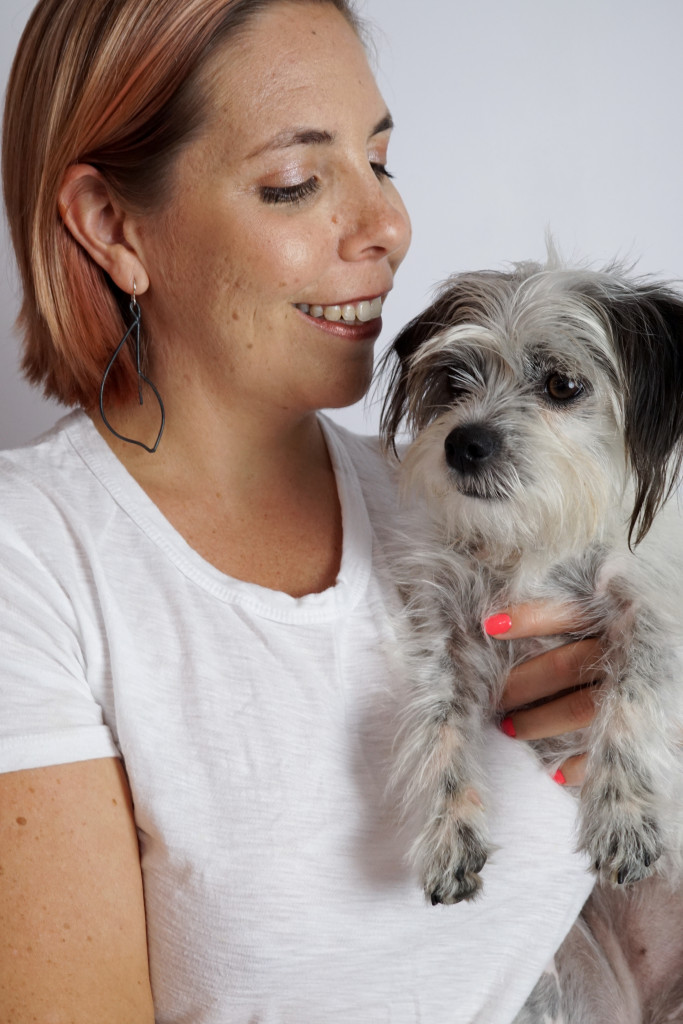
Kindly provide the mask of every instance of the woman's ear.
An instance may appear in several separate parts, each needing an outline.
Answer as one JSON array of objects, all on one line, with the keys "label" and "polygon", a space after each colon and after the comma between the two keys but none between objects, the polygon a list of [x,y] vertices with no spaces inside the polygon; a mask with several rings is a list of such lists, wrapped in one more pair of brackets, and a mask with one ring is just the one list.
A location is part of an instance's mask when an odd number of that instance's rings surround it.
[{"label": "woman's ear", "polygon": [[149,277],[142,261],[126,234],[126,214],[120,208],[112,196],[103,175],[95,168],[86,164],[71,165],[65,174],[59,194],[59,211],[66,227],[72,235],[123,292],[132,295],[135,286],[136,295],[142,295],[149,287]]}]

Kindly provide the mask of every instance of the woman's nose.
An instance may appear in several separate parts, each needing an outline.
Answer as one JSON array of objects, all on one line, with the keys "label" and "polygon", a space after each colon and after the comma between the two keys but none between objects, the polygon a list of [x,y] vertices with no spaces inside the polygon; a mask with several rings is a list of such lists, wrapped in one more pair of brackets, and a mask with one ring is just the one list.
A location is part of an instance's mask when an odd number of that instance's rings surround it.
[{"label": "woman's nose", "polygon": [[373,172],[373,178],[357,184],[343,220],[344,228],[339,244],[339,254],[344,260],[378,259],[395,257],[397,264],[401,261],[408,247],[411,229],[408,215],[397,191],[376,177]]}]

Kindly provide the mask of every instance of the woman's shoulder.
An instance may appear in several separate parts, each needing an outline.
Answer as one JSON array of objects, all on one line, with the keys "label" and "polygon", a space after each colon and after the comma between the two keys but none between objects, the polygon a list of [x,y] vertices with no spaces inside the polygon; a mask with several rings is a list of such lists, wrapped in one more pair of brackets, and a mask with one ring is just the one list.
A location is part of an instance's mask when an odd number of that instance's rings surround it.
[{"label": "woman's shoulder", "polygon": [[370,491],[385,490],[395,494],[396,490],[399,461],[393,451],[385,451],[378,436],[355,433],[324,415],[322,419],[328,439],[331,437],[337,445],[345,451],[362,483],[366,484]]},{"label": "woman's shoulder", "polygon": [[337,457],[337,466],[346,459],[357,482],[375,536],[383,548],[391,540],[399,523],[399,496],[398,481],[400,458],[391,450],[386,452],[377,436],[357,434],[325,417],[324,426],[331,445],[342,451],[345,459]]},{"label": "woman's shoulder", "polygon": [[3,542],[8,543],[10,538],[31,537],[55,540],[55,533],[71,533],[97,492],[97,484],[92,474],[84,463],[78,448],[78,437],[87,427],[85,413],[75,412],[60,419],[53,428],[21,447],[0,451],[0,521]]},{"label": "woman's shoulder", "polygon": [[51,470],[54,465],[57,475],[65,458],[73,457],[74,450],[70,440],[71,431],[80,427],[86,415],[81,411],[74,411],[62,417],[50,428],[28,442],[13,448],[0,449],[0,483],[5,487],[23,482],[52,476]]}]

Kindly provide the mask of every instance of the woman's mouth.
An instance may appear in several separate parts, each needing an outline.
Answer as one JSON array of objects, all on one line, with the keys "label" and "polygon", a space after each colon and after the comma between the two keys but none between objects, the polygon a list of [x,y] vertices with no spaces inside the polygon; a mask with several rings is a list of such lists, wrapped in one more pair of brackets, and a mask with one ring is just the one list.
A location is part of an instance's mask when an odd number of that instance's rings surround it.
[{"label": "woman's mouth", "polygon": [[382,330],[382,308],[386,294],[369,299],[328,305],[318,304],[296,303],[295,307],[308,323],[329,335],[355,342],[375,342]]},{"label": "woman's mouth", "polygon": [[379,296],[372,299],[360,301],[356,303],[344,303],[329,305],[311,305],[304,303],[297,303],[295,307],[314,319],[323,319],[331,323],[343,322],[349,324],[358,323],[367,323],[381,317],[382,312],[383,298]]}]

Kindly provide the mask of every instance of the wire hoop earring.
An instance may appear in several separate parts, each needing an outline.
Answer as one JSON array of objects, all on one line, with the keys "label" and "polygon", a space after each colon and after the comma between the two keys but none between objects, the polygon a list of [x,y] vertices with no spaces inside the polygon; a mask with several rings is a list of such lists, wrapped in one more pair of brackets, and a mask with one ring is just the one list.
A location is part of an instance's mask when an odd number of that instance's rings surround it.
[{"label": "wire hoop earring", "polygon": [[[141,317],[141,311],[136,298],[136,290],[134,281],[133,291],[129,308],[133,316],[133,321],[116,348],[105,370],[100,387],[99,398],[99,407],[102,420],[109,431],[122,441],[140,446],[151,454],[157,450],[163,434],[165,425],[165,412],[164,405],[157,387],[153,383],[141,370],[141,344],[140,339]],[[151,447],[141,441],[122,435],[112,426],[104,412],[104,392],[107,379],[116,360],[134,331],[134,346],[138,386],[139,405],[143,406],[143,382],[151,389],[159,405],[161,416],[161,424],[154,445]]]}]

